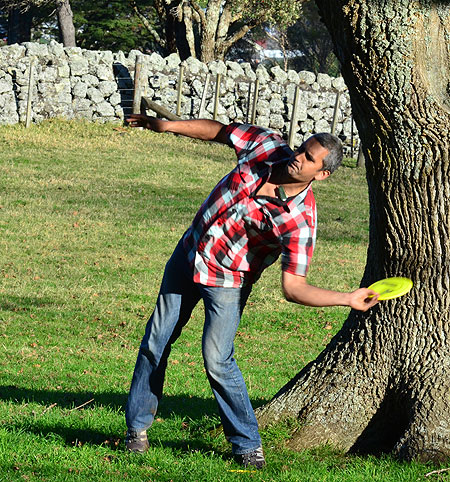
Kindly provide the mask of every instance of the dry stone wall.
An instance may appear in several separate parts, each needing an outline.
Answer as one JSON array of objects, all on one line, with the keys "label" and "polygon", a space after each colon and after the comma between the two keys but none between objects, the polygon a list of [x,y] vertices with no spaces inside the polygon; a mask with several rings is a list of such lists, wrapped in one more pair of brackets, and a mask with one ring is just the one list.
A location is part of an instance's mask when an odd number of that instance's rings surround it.
[{"label": "dry stone wall", "polygon": [[[159,54],[143,55],[137,51],[131,51],[127,56],[122,52],[90,51],[75,47],[65,48],[53,40],[49,45],[30,43],[0,47],[0,124],[12,124],[25,121],[29,86],[30,66],[33,59],[35,67],[34,83],[31,94],[32,119],[35,123],[51,117],[80,118],[101,122],[114,121],[121,122],[132,110],[134,73],[137,56],[141,56],[142,65],[141,74],[144,95],[175,113],[178,99],[177,91],[181,61],[175,53],[163,59]],[[215,61],[205,65],[192,57],[183,62],[184,70],[181,101],[181,117],[186,118],[198,118],[202,97],[207,84],[206,102],[202,117],[213,118],[217,74],[221,74],[219,102],[216,113],[218,120],[227,123],[232,121],[245,122],[250,120],[255,82],[259,78],[259,94],[256,109],[256,124],[274,129],[287,138],[291,122],[296,85],[300,85],[300,96],[298,106],[298,123],[293,144],[298,145],[313,132],[330,131],[333,118],[336,94],[341,93],[335,133],[344,139],[347,146],[352,142],[355,147],[358,139],[353,134],[350,102],[347,90],[342,78],[332,78],[326,75],[307,72],[284,71],[278,67],[267,69],[261,65],[254,69],[247,63]]]}]

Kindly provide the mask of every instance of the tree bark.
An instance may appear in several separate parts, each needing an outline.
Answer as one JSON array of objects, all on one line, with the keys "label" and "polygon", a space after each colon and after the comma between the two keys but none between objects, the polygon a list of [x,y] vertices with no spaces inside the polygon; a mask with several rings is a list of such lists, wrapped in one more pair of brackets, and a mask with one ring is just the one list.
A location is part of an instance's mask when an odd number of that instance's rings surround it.
[{"label": "tree bark", "polygon": [[72,47],[76,46],[76,41],[75,28],[73,22],[73,13],[71,9],[70,2],[69,0],[62,0],[57,7],[58,24],[59,26],[60,38],[62,42],[65,47]]},{"label": "tree bark", "polygon": [[259,423],[263,426],[271,422],[294,417],[303,422],[290,441],[291,448],[300,449],[328,443],[345,450],[371,453],[392,452],[403,459],[444,460],[450,456],[450,238],[450,185],[449,146],[450,108],[450,5],[442,0],[412,2],[408,0],[316,0],[324,20],[332,36],[344,77],[350,92],[354,116],[364,149],[370,204],[370,237],[363,285],[388,276],[406,276],[413,280],[414,288],[408,295],[398,299],[381,302],[368,313],[351,312],[343,327],[317,359],[307,366],[258,412]]}]

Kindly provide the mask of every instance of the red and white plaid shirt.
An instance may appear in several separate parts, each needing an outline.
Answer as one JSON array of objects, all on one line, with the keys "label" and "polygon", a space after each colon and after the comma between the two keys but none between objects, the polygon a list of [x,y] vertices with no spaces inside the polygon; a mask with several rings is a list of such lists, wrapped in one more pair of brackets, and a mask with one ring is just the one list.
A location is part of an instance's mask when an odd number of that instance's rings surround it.
[{"label": "red and white plaid shirt", "polygon": [[257,195],[258,188],[269,178],[274,164],[287,162],[293,152],[278,134],[259,127],[234,123],[227,127],[230,145],[234,146],[238,159],[238,165],[219,182],[203,203],[183,238],[183,244],[193,269],[195,282],[208,286],[239,287],[256,281],[264,269],[276,261],[281,252],[282,269],[293,274],[305,276],[314,250],[316,225],[316,207],[311,185],[298,195],[283,202],[275,198]]}]

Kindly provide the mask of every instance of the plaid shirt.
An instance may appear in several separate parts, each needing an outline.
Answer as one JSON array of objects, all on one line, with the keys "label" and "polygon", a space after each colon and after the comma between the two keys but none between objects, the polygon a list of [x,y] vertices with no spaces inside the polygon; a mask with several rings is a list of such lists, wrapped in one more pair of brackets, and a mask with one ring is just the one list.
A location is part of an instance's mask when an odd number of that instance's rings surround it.
[{"label": "plaid shirt", "polygon": [[259,127],[234,123],[227,127],[229,142],[235,149],[238,159],[238,165],[217,184],[200,208],[191,225],[184,235],[183,244],[193,269],[195,282],[208,286],[239,287],[256,281],[264,269],[276,261],[281,253],[283,270],[293,274],[305,276],[314,250],[316,209],[311,185],[298,195],[283,202],[278,199],[255,194],[259,187],[269,178],[274,164],[287,162],[293,152],[279,135]]}]

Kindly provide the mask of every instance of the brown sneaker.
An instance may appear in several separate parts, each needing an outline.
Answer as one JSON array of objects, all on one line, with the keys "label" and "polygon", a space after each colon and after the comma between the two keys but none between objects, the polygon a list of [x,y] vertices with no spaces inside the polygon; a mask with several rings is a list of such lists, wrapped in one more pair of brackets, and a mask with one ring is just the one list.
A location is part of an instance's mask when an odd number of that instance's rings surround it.
[{"label": "brown sneaker", "polygon": [[125,443],[126,449],[131,452],[140,453],[145,453],[149,448],[149,443],[147,438],[147,434],[146,430],[135,430],[129,429],[126,436]]},{"label": "brown sneaker", "polygon": [[234,456],[236,462],[245,467],[255,468],[258,469],[262,469],[266,464],[264,456],[262,446],[253,451],[248,453],[242,454],[238,454]]}]

